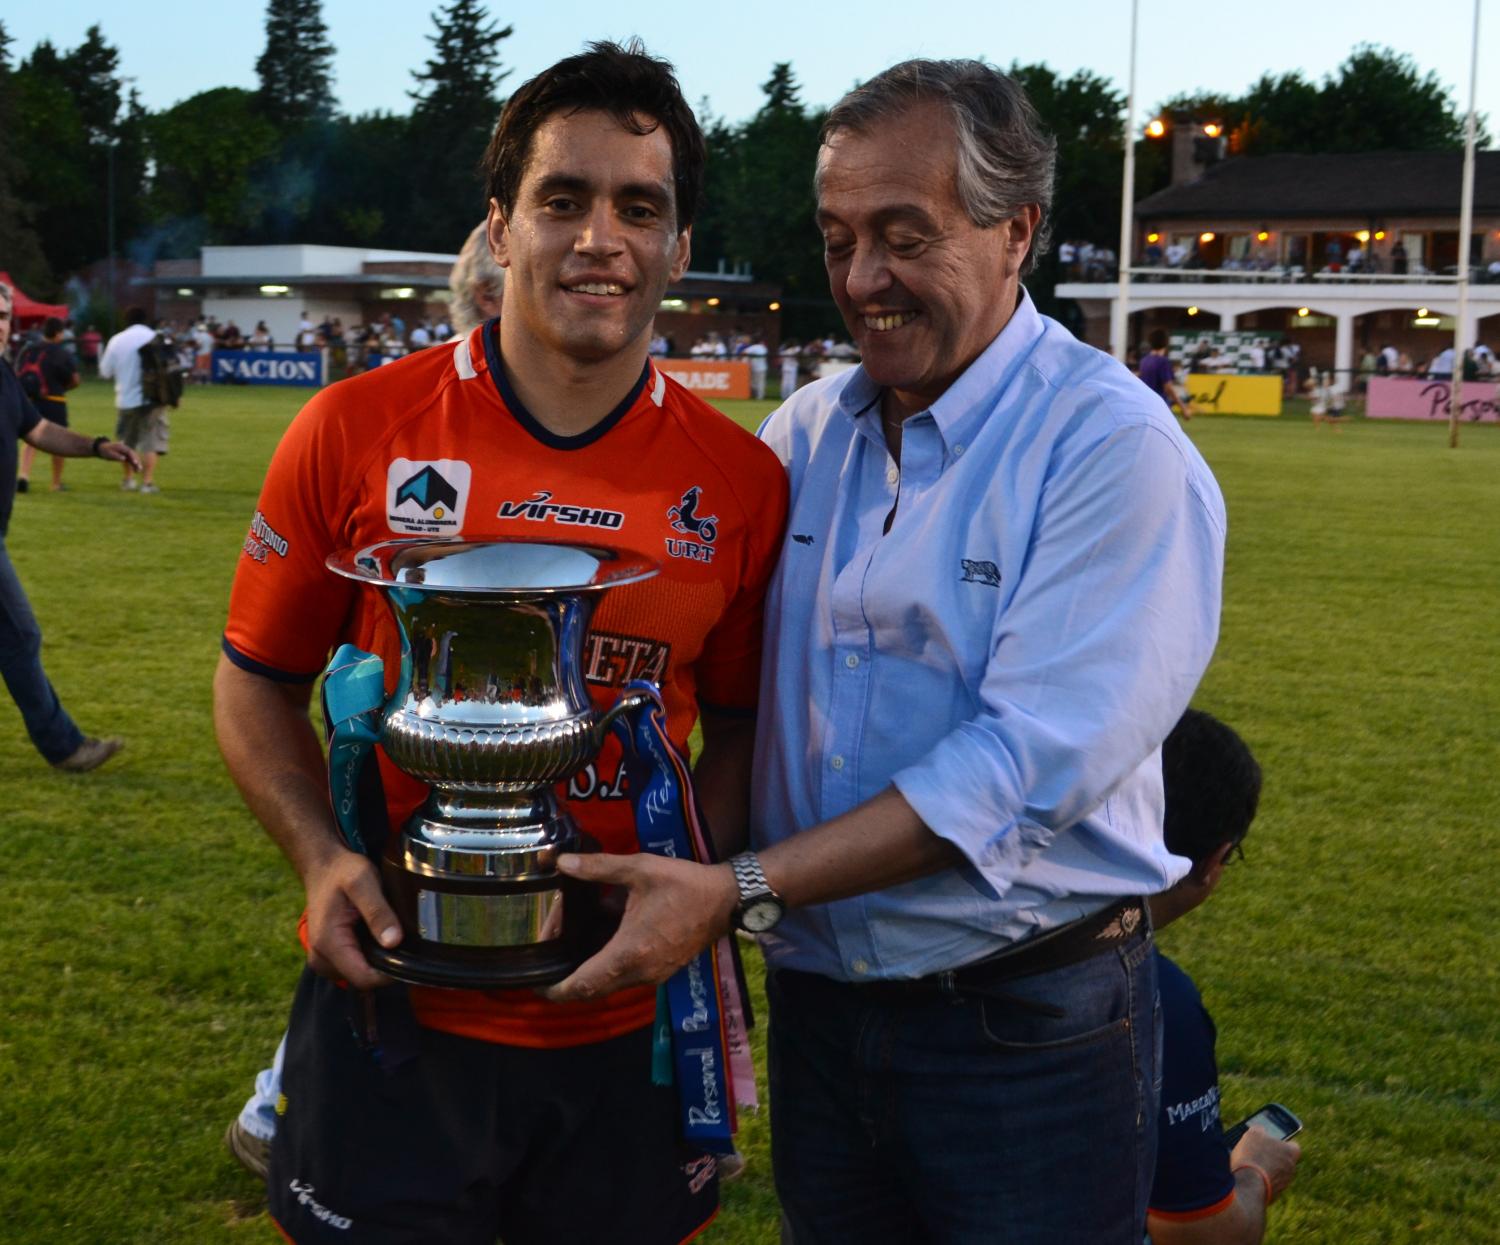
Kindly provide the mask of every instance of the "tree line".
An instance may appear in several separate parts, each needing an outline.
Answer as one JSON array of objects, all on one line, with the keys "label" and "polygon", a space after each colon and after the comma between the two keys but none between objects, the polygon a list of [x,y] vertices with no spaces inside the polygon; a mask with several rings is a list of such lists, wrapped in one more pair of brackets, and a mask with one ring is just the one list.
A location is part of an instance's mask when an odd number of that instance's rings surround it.
[{"label": "tree line", "polygon": [[[481,0],[449,0],[432,13],[431,54],[413,74],[408,112],[341,113],[334,92],[333,45],[318,0],[269,0],[256,90],[215,87],[157,112],[146,109],[122,72],[119,54],[96,24],[76,48],[60,49],[45,39],[17,61],[0,22],[0,262],[38,297],[57,298],[67,278],[112,253],[145,266],[159,258],[195,256],[203,244],[317,243],[453,251],[485,210],[476,167],[504,99],[502,45],[514,28],[491,20]],[[757,112],[737,123],[698,108],[710,151],[703,208],[694,235],[694,269],[738,268],[783,285],[786,330],[796,337],[836,326],[813,218],[812,171],[825,110],[805,102],[790,61],[773,65]],[[1362,44],[1319,83],[1297,72],[1264,75],[1238,97],[1195,90],[1164,100],[1159,113],[1183,110],[1223,124],[1231,156],[1300,152],[1458,149],[1464,122],[1447,87],[1402,52]],[[1115,245],[1119,230],[1123,95],[1109,80],[1084,69],[1065,76],[1042,64],[1013,63],[1008,71],[1020,80],[1059,141],[1053,236]],[[1137,193],[1147,195],[1169,182],[1169,144],[1138,140]],[[1044,308],[1051,307],[1056,263],[1044,261],[1028,285]]]}]

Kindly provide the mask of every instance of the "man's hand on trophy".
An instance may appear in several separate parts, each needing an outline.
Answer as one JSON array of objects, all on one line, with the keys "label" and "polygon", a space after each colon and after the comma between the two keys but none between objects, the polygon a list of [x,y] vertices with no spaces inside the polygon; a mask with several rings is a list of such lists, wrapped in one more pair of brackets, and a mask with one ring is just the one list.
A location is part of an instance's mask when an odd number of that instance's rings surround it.
[{"label": "man's hand on trophy", "polygon": [[375,866],[364,856],[341,847],[304,876],[307,896],[308,963],[315,972],[331,979],[347,981],[355,989],[371,989],[390,984],[390,978],[372,968],[361,951],[356,932],[360,922],[367,926],[383,948],[395,947],[403,938],[398,919],[383,895]]},{"label": "man's hand on trophy", "polygon": [[729,865],[705,865],[643,853],[628,855],[566,853],[558,858],[558,871],[576,879],[624,888],[628,895],[620,927],[607,945],[562,981],[542,992],[552,1001],[579,1001],[606,995],[628,987],[659,984],[729,930],[739,891]]}]

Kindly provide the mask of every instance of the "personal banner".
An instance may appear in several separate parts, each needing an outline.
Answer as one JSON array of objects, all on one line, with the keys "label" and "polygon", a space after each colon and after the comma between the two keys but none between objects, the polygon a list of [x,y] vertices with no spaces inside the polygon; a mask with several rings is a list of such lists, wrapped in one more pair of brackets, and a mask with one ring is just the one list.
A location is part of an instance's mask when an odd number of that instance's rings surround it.
[{"label": "personal banner", "polygon": [[657,359],[656,363],[661,371],[686,388],[704,398],[747,399],[751,396],[750,385],[750,364],[742,361],[724,361]]},{"label": "personal banner", "polygon": [[1282,412],[1283,378],[1278,375],[1205,374],[1189,374],[1187,384],[1196,414],[1224,414],[1266,416],[1279,416]]},{"label": "personal banner", "polygon": [[[1370,418],[1435,421],[1448,422],[1452,388],[1450,380],[1407,377],[1376,377],[1370,377],[1365,415]],[[1463,381],[1460,394],[1460,419],[1464,422],[1500,422],[1500,384],[1493,382]]]},{"label": "personal banner", "polygon": [[249,350],[214,350],[212,358],[212,378],[214,383],[320,387],[327,382],[326,356],[324,352],[284,352]]}]

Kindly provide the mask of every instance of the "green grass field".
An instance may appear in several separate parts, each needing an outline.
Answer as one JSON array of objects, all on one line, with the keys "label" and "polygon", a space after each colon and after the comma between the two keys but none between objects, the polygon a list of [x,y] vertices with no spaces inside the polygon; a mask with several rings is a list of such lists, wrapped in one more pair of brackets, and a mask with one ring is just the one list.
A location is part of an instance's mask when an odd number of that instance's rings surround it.
[{"label": "green grass field", "polygon": [[[1445,428],[1353,422],[1338,433],[1294,418],[1194,420],[1189,430],[1223,484],[1231,521],[1223,637],[1197,702],[1235,724],[1259,754],[1267,777],[1260,819],[1217,900],[1164,935],[1163,944],[1197,977],[1218,1023],[1227,1121],[1276,1098],[1305,1118],[1305,1156],[1295,1188],[1273,1211],[1271,1240],[1359,1245],[1500,1240],[1500,1035],[1495,811],[1500,802],[1500,431],[1465,427],[1460,451],[1447,450]],[[96,775],[69,778],[49,770],[30,748],[8,699],[0,702],[1,872],[0,1239],[19,1242],[266,1243],[277,1241],[257,1186],[223,1152],[219,1138],[279,1036],[301,959],[293,931],[302,896],[292,873],[242,808],[219,762],[210,725],[210,685],[231,575],[265,462],[302,395],[293,390],[218,389],[188,393],[154,499],[119,492],[116,468],[88,461],[68,464],[69,493],[34,492],[18,499],[8,545],[43,625],[49,674],[85,730],[127,735],[128,751]],[[724,1245],[778,1240],[764,1113],[741,1133],[752,1163],[705,1240]],[[75,395],[73,426],[91,435],[113,427],[110,391],[92,382]],[[751,426],[772,404],[740,403],[730,412]]]}]

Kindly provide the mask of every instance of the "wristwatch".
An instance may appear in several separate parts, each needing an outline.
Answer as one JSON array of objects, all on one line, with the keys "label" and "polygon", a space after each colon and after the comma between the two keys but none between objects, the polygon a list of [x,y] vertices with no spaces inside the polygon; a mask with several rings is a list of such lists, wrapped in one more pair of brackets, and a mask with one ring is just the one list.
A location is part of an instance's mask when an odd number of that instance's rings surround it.
[{"label": "wristwatch", "polygon": [[785,912],[785,903],[769,884],[754,852],[744,852],[733,857],[729,860],[739,891],[739,902],[731,919],[735,928],[758,934],[772,929],[782,918]]}]

